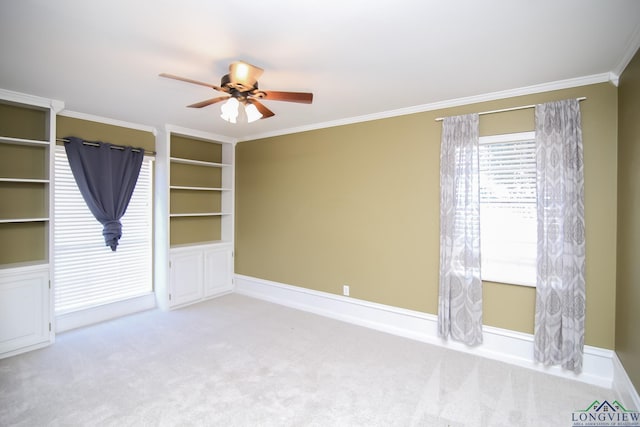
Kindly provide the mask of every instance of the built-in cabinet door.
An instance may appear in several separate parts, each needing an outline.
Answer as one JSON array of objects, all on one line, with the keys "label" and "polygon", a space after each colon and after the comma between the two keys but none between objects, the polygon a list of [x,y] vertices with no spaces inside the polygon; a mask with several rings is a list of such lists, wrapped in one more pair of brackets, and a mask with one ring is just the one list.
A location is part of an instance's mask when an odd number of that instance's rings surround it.
[{"label": "built-in cabinet door", "polygon": [[50,321],[50,306],[49,270],[48,266],[0,269],[0,358],[6,357],[49,345],[53,339]]},{"label": "built-in cabinet door", "polygon": [[230,292],[233,288],[233,248],[229,245],[203,245],[177,248],[173,249],[170,254],[170,307],[181,306]]},{"label": "built-in cabinet door", "polygon": [[170,306],[176,306],[196,301],[203,297],[203,292],[204,268],[203,261],[204,259],[202,251],[186,251],[172,254],[170,258]]},{"label": "built-in cabinet door", "polygon": [[205,297],[227,292],[232,288],[232,279],[231,275],[232,267],[232,251],[227,248],[222,249],[213,249],[205,251],[205,262],[204,289]]}]

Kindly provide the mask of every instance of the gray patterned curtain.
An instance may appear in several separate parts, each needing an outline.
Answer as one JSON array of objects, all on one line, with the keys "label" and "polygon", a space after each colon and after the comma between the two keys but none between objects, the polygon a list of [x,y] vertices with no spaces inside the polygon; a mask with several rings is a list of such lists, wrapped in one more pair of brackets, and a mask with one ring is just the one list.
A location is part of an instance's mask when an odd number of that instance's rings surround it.
[{"label": "gray patterned curtain", "polygon": [[583,153],[580,110],[578,100],[574,99],[537,105],[535,110],[536,128],[538,243],[534,357],[536,361],[549,365],[559,364],[577,373],[581,372],[584,341],[585,302],[585,243]]},{"label": "gray patterned curtain", "polygon": [[441,144],[440,175],[441,198],[440,203],[440,266],[439,289],[438,334],[444,338],[451,337],[468,345],[476,345],[482,343],[482,287],[480,271],[479,165],[478,142],[478,113],[464,116],[448,117],[444,119]]}]

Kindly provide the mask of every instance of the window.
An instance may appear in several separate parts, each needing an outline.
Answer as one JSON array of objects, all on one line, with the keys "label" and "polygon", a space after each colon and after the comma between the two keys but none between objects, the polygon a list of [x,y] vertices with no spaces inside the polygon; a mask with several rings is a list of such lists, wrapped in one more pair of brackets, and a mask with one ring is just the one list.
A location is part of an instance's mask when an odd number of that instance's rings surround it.
[{"label": "window", "polygon": [[152,289],[152,160],[145,157],[138,180],[129,205],[122,219],[123,234],[116,252],[105,245],[102,233],[102,226],[93,216],[86,205],[75,182],[63,147],[57,146],[55,154],[55,197],[54,238],[55,312],[59,315],[149,294]]},{"label": "window", "polygon": [[479,152],[480,174],[480,223],[481,245],[481,274],[483,280],[505,283],[536,286],[537,217],[536,206],[536,177],[535,132],[501,135],[480,138]]}]

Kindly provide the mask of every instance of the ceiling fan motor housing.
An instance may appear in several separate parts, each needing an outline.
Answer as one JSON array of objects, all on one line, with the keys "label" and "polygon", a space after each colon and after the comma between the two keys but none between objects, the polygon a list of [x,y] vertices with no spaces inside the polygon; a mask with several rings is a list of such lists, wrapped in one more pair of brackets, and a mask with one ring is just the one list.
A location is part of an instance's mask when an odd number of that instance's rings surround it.
[{"label": "ceiling fan motor housing", "polygon": [[240,82],[236,82],[232,81],[229,74],[225,74],[221,79],[221,87],[229,89],[230,94],[235,97],[244,97],[249,96],[250,92],[254,91],[258,89],[258,82],[256,81],[252,86],[248,86]]}]

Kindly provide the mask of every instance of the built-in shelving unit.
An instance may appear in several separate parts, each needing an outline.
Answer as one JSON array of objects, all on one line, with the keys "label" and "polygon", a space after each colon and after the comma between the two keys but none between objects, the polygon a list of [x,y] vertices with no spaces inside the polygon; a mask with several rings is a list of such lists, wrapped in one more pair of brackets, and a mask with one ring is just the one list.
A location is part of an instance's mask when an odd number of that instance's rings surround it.
[{"label": "built-in shelving unit", "polygon": [[[232,291],[233,251],[233,219],[234,159],[235,141],[216,135],[172,126],[168,126],[158,135],[156,165],[157,210],[155,222],[157,227],[156,240],[156,292],[159,307],[171,308],[187,304]],[[166,240],[157,236],[168,236]]]},{"label": "built-in shelving unit", "polygon": [[53,209],[53,150],[55,143],[56,114],[64,107],[62,102],[6,91],[0,89],[0,200],[0,241],[4,242],[0,249],[0,299],[3,308],[0,312],[0,357],[6,357],[48,345],[53,341],[52,282],[50,263],[52,257]]},{"label": "built-in shelving unit", "polygon": [[48,264],[51,253],[52,214],[53,198],[52,190],[53,162],[52,152],[55,142],[55,125],[56,113],[64,107],[61,102],[18,93],[0,90],[0,197],[3,201],[0,205],[0,240],[13,243],[0,248],[0,268],[10,268],[16,265]]},{"label": "built-in shelving unit", "polygon": [[[2,254],[0,263],[4,265],[25,262],[37,262],[46,263],[48,258],[48,249],[46,245],[50,228],[48,222],[50,217],[48,196],[50,192],[49,163],[50,141],[44,132],[41,140],[0,136],[0,152],[4,158],[3,164],[0,168],[0,196],[5,202],[0,205],[0,224],[13,224],[40,223],[40,234],[43,244],[39,245],[39,251],[31,251],[26,248],[20,250]],[[2,106],[6,113],[18,117],[26,111],[32,110],[32,107],[12,104]],[[11,125],[5,123],[0,130],[12,133],[21,131],[17,129],[11,129]],[[18,226],[9,226],[4,227],[20,234]],[[43,110],[36,110],[42,112],[43,121],[47,119],[47,113]],[[38,123],[38,127],[45,128],[45,123]]]}]

